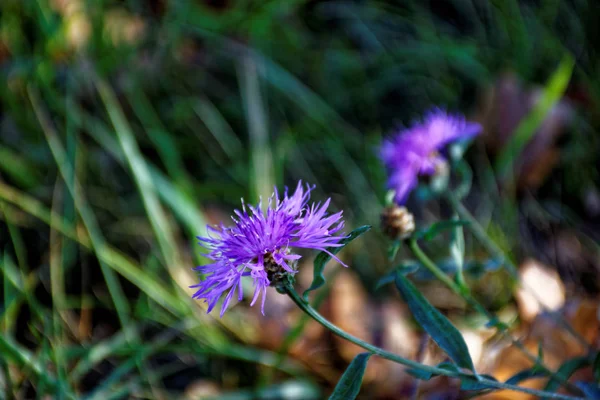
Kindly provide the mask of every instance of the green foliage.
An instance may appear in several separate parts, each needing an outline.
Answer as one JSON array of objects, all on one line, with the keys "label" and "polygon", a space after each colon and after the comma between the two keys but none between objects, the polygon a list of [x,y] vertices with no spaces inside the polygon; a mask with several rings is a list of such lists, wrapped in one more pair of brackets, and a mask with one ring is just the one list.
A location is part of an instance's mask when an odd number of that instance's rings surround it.
[{"label": "green foliage", "polygon": [[[406,371],[408,373],[412,376],[418,379],[423,380],[429,380],[433,377],[440,375],[433,372],[415,368],[407,368]],[[435,367],[440,368],[449,371],[457,373],[459,372],[459,368],[455,364],[448,362],[442,362]],[[465,379],[467,378],[462,378]]]},{"label": "green foliage", "polygon": [[367,363],[372,353],[361,353],[354,358],[338,382],[332,394],[329,398],[331,400],[352,400],[356,398],[360,390],[364,373],[367,366]]},{"label": "green foliage", "polygon": [[556,376],[551,377],[551,378],[548,382],[544,388],[545,391],[552,392],[556,391],[559,388],[561,380],[567,380],[578,370],[585,367],[591,365],[590,358],[586,356],[576,357],[568,360],[562,364],[556,372]]},{"label": "green foliage", "polygon": [[378,289],[385,285],[390,283],[395,282],[396,276],[399,273],[406,275],[412,274],[419,270],[420,266],[419,262],[411,261],[407,261],[396,267],[379,279],[377,283],[375,288]]},{"label": "green foliage", "polygon": [[430,226],[421,230],[417,231],[414,235],[418,239],[428,240],[426,241],[432,240],[441,233],[446,231],[453,230],[458,227],[464,226],[469,224],[469,222],[465,220],[453,219],[455,220],[451,220],[436,222]]},{"label": "green foliage", "polygon": [[474,371],[475,369],[466,344],[460,333],[448,319],[444,316],[434,307],[426,299],[410,281],[401,273],[397,273],[395,283],[402,297],[407,304],[413,316],[417,322],[431,337],[449,356],[458,366]]},{"label": "green foliage", "polygon": [[519,372],[514,375],[507,380],[506,383],[511,384],[517,385],[529,379],[542,378],[547,376],[547,374],[535,367],[529,368]]},{"label": "green foliage", "polygon": [[[252,324],[235,308],[221,320],[205,316],[200,305],[190,301],[191,267],[205,263],[194,239],[244,197],[253,202],[277,185],[302,180],[317,184],[314,198],[333,197],[335,209],[344,209],[352,224],[377,221],[386,178],[374,150],[388,131],[413,119],[434,104],[469,113],[477,109],[475,91],[490,85],[502,71],[513,70],[529,85],[548,82],[544,90],[545,110],[561,95],[573,68],[571,93],[581,92],[585,103],[578,112],[578,142],[569,141],[564,159],[569,193],[578,193],[594,185],[598,161],[595,134],[598,122],[587,110],[596,109],[600,96],[598,61],[593,43],[599,10],[595,2],[550,2],[539,7],[517,2],[449,2],[442,7],[411,0],[402,5],[378,1],[346,2],[277,0],[260,3],[225,1],[154,1],[151,7],[136,0],[114,2],[0,0],[0,201],[0,274],[3,302],[0,313],[0,380],[8,385],[8,398],[21,395],[16,386],[30,388],[36,398],[116,398],[131,395],[148,398],[178,396],[186,388],[169,386],[180,368],[188,368],[185,375],[222,383],[229,379],[244,387],[223,396],[281,395],[286,389],[301,387],[306,397],[320,398],[313,382],[302,380],[310,373],[287,358],[255,347]],[[374,235],[365,235],[351,263],[368,284],[388,270],[381,255],[385,245]],[[476,262],[468,251],[465,257],[438,263],[449,274],[462,266],[468,280],[471,269],[482,273],[494,267],[490,261]],[[533,132],[544,110],[538,109],[518,127],[517,153]],[[483,193],[498,193],[484,162],[476,158],[474,185],[487,178]],[[282,381],[259,389],[254,377],[267,370]],[[311,290],[321,287],[327,256],[321,255]],[[432,277],[416,263],[403,270],[419,279]],[[466,142],[449,148],[450,156],[465,156]],[[558,64],[566,51],[577,58],[577,64]],[[498,234],[507,250],[519,240]],[[298,324],[292,337],[300,337],[305,325]],[[500,225],[492,219],[489,232]],[[395,280],[396,271],[383,281]],[[461,253],[458,241],[454,255]]]},{"label": "green foliage", "polygon": [[340,241],[341,246],[328,248],[326,252],[322,252],[317,255],[314,262],[313,281],[310,287],[303,292],[303,297],[306,301],[310,292],[322,287],[325,283],[325,279],[323,272],[326,264],[331,260],[332,256],[338,253],[347,245],[357,238],[371,229],[371,226],[365,225],[354,230],[345,238]]},{"label": "green foliage", "polygon": [[575,61],[571,55],[565,55],[554,73],[545,86],[542,96],[529,115],[522,120],[509,141],[504,147],[497,160],[495,166],[497,174],[503,179],[508,178],[508,174],[511,169],[516,158],[523,150],[525,146],[531,139],[544,120],[544,119],[554,106],[562,97],[570,81],[574,66]]}]

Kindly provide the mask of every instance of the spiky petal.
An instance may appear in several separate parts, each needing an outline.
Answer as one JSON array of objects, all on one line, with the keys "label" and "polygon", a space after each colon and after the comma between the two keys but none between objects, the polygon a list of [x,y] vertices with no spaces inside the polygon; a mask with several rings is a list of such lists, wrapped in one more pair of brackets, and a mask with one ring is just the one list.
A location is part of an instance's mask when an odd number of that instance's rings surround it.
[{"label": "spiky petal", "polygon": [[419,176],[433,175],[439,166],[445,163],[445,159],[440,155],[440,151],[451,142],[472,137],[478,134],[481,130],[481,126],[476,123],[466,121],[464,117],[458,114],[450,114],[440,109],[434,109],[427,114],[421,123],[416,123],[406,129],[402,130],[383,142],[380,149],[379,155],[386,168],[388,175],[388,188],[395,191],[395,201],[399,204],[403,204],[412,190],[417,186]]},{"label": "spiky petal", "polygon": [[209,237],[198,237],[199,243],[210,252],[206,255],[214,262],[196,269],[208,276],[192,288],[197,288],[194,298],[203,299],[208,303],[208,313],[215,307],[221,297],[225,295],[220,315],[224,314],[236,290],[240,301],[243,297],[242,278],[248,276],[254,281],[254,291],[251,306],[262,296],[261,311],[264,315],[265,290],[272,283],[269,278],[269,273],[274,267],[292,275],[296,273],[295,265],[301,256],[293,253],[292,248],[300,248],[324,251],[329,247],[340,246],[339,241],[345,237],[340,231],[344,225],[341,212],[331,215],[326,214],[330,199],[322,204],[308,204],[312,187],[303,185],[299,182],[293,195],[289,196],[286,188],[283,199],[280,200],[276,188],[269,200],[266,210],[262,210],[260,202],[256,207],[242,204],[242,210],[234,210],[233,226],[227,227],[222,224],[217,228],[208,227]]}]

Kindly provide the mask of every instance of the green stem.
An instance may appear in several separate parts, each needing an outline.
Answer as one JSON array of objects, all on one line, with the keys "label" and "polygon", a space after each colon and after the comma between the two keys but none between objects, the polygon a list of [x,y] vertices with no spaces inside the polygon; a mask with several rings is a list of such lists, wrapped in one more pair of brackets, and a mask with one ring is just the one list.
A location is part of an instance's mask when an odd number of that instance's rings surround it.
[{"label": "green stem", "polygon": [[[30,352],[22,347],[11,338],[0,334],[0,351],[7,360],[10,360],[17,365],[34,374],[39,379],[40,383],[48,386],[54,391],[60,390],[60,383],[53,376],[49,374],[45,366]],[[74,394],[69,392],[65,392],[67,399],[74,399],[76,398]]]},{"label": "green stem", "polygon": [[[456,195],[450,190],[446,192],[445,197],[460,218],[469,222],[468,227],[476,238],[491,255],[495,259],[502,261],[508,269],[510,274],[516,281],[519,286],[524,284],[518,280],[518,273],[515,265],[489,236],[485,230],[477,220],[464,206]],[[592,354],[594,350],[586,340],[577,332],[569,324],[563,317],[547,309],[537,295],[533,291],[528,290],[536,299],[543,309],[560,325],[568,332],[582,345]],[[528,287],[523,288],[528,289]]]},{"label": "green stem", "polygon": [[[433,275],[447,286],[456,294],[462,298],[479,313],[484,315],[491,322],[499,321],[497,317],[489,311],[480,303],[466,290],[462,288],[457,284],[447,275],[422,251],[417,242],[417,238],[411,238],[409,242],[409,246],[417,258]],[[546,367],[540,359],[529,352],[521,342],[513,338],[505,325],[501,323],[493,325],[500,331],[502,335],[510,340],[512,344],[516,347],[531,361],[540,369],[548,375],[553,377],[559,381],[566,388],[575,393],[581,393],[578,389],[563,379]]]},{"label": "green stem", "polygon": [[460,218],[469,222],[468,227],[476,238],[492,256],[493,258],[503,262],[508,267],[510,274],[515,278],[519,277],[518,276],[516,268],[513,262],[507,258],[505,254],[492,239],[488,236],[486,231],[476,219],[461,202],[451,191],[448,191],[445,197]]},{"label": "green stem", "polygon": [[467,378],[477,380],[478,382],[491,388],[509,390],[521,392],[548,399],[578,400],[584,398],[553,393],[516,386],[492,380],[481,376],[439,368],[422,364],[387,351],[366,342],[346,332],[333,324],[321,315],[291,287],[285,287],[286,292],[298,307],[307,314],[324,327],[340,337],[381,357],[405,366],[427,372],[436,375],[442,375],[450,377]]}]

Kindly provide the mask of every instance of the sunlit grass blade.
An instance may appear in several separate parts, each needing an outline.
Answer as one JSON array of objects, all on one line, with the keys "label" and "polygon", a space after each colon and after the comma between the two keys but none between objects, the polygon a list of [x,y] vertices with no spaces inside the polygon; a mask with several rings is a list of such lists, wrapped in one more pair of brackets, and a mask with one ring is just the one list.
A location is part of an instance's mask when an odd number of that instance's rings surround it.
[{"label": "sunlit grass blade", "polygon": [[[48,117],[42,108],[41,101],[35,89],[29,86],[29,95],[35,112],[49,145],[56,162],[58,168],[71,195],[76,201],[78,211],[89,235],[91,245],[94,251],[106,248],[106,243],[101,233],[96,219],[83,196],[83,190],[75,179],[74,185],[68,178],[74,176],[73,167],[68,160],[63,146]],[[127,326],[129,319],[129,306],[116,275],[104,264],[103,260],[99,259],[102,272],[106,280],[108,289],[112,297],[122,325]]]},{"label": "sunlit grass blade", "polygon": [[[53,390],[57,390],[58,383],[55,377],[50,374],[46,367],[27,349],[18,344],[12,338],[0,335],[0,351],[2,354],[4,359],[7,359],[24,368],[36,376],[39,381]],[[75,395],[71,393],[66,393],[66,397],[70,399],[76,399]]]},{"label": "sunlit grass blade", "polygon": [[217,141],[230,160],[234,160],[242,156],[244,151],[242,143],[227,121],[214,104],[207,98],[199,95],[192,105],[194,111]]},{"label": "sunlit grass blade", "polygon": [[521,153],[541,125],[548,114],[557,103],[563,95],[571,78],[575,62],[573,58],[569,55],[565,55],[558,67],[543,89],[542,95],[531,111],[519,124],[511,137],[502,150],[496,161],[495,168],[499,177],[503,179],[507,178],[514,162]]},{"label": "sunlit grass blade", "polygon": [[269,198],[275,185],[273,156],[269,138],[268,124],[263,95],[261,92],[258,70],[260,67],[255,59],[250,55],[244,55],[240,61],[238,69],[242,97],[244,104],[248,129],[250,145],[251,169],[250,181],[252,182],[253,198],[257,199],[261,198],[265,200]]},{"label": "sunlit grass blade", "polygon": [[[168,177],[155,166],[151,164],[147,163],[149,171],[161,200],[168,205],[181,222],[187,226],[190,234],[195,236],[200,235],[205,235],[206,218],[196,204],[185,191],[171,182]],[[73,112],[76,125],[85,130],[113,157],[122,164],[126,164],[125,156],[121,147],[111,134],[109,127],[102,121],[89,114],[74,104],[70,104],[69,107]]]},{"label": "sunlit grass blade", "polygon": [[[98,78],[96,84],[114,127],[122,151],[129,168],[132,173],[156,238],[167,269],[173,279],[178,285],[176,292],[188,306],[192,308],[192,301],[190,293],[183,293],[187,288],[196,282],[190,267],[186,268],[179,254],[172,227],[168,218],[159,201],[149,168],[140,151],[133,133],[113,92],[105,82]],[[219,319],[223,324],[237,325],[236,321]],[[234,333],[239,329],[233,329]]]},{"label": "sunlit grass blade", "polygon": [[[75,177],[74,168],[69,162],[66,152],[42,106],[36,91],[32,86],[28,90],[30,100],[39,121],[64,182],[75,202],[77,210],[89,235],[91,247],[98,256],[98,249],[106,249],[106,243],[93,212],[89,207],[83,194],[83,190]],[[129,344],[136,345],[140,339],[130,333],[130,313],[129,304],[116,274],[102,259],[98,257],[99,264],[109,292],[116,309],[119,320],[128,338]],[[142,365],[138,363],[138,368],[144,377],[146,374]]]},{"label": "sunlit grass blade", "polygon": [[228,328],[230,332],[243,339],[246,334],[244,329],[238,329],[240,321],[233,321],[226,316],[222,319],[216,319],[199,312],[204,304],[198,304],[198,309],[192,308],[190,303],[179,296],[175,296],[171,292],[161,285],[161,281],[149,275],[133,260],[116,249],[106,244],[103,248],[93,249],[90,239],[85,233],[85,229],[75,229],[68,226],[60,216],[56,217],[38,200],[0,182],[0,199],[10,203],[29,213],[89,250],[94,250],[100,259],[105,262],[108,266],[138,287],[142,291],[151,299],[177,316],[192,315],[206,323],[203,330],[203,334],[197,338],[203,342],[213,345],[224,344],[228,342],[214,323],[219,323]]},{"label": "sunlit grass blade", "polygon": [[27,188],[37,186],[40,181],[40,175],[38,170],[30,163],[29,159],[17,153],[6,146],[0,145],[0,169],[2,170],[13,179],[17,183]]},{"label": "sunlit grass blade", "polygon": [[[52,300],[52,329],[53,335],[49,338],[53,354],[53,361],[56,366],[58,381],[58,388],[57,399],[63,399],[65,390],[69,387],[63,349],[65,342],[65,336],[63,333],[63,325],[62,321],[67,319],[65,312],[66,308],[65,291],[63,255],[62,238],[64,237],[51,228],[50,235],[50,255],[49,259],[50,269],[50,288]],[[58,180],[55,185],[52,205],[52,209],[55,210],[62,205],[60,198],[61,186]],[[51,214],[57,216],[57,211]]]},{"label": "sunlit grass blade", "polygon": [[119,105],[114,93],[106,83],[98,78],[95,83],[107,110],[115,131],[118,141],[137,186],[149,219],[156,237],[167,268],[172,271],[182,266],[173,236],[172,228],[164,212],[156,195],[156,191],[146,164],[137,144],[135,137]]},{"label": "sunlit grass blade", "polygon": [[157,151],[168,173],[173,179],[180,186],[188,193],[192,194],[192,186],[191,181],[182,162],[181,154],[179,152],[178,145],[159,118],[146,95],[136,86],[131,85],[133,89],[127,91],[128,100],[147,134]]}]

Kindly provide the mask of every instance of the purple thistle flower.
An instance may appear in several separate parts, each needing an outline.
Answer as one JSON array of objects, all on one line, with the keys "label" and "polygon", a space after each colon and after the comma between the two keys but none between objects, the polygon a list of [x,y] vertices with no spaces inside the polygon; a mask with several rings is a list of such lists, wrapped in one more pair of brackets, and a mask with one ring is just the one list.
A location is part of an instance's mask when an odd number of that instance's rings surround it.
[{"label": "purple thistle flower", "polygon": [[340,231],[344,225],[341,212],[328,216],[326,212],[331,199],[323,203],[308,205],[311,190],[315,187],[307,185],[305,190],[300,181],[293,195],[289,197],[286,189],[284,198],[280,201],[277,191],[270,197],[266,211],[261,211],[261,202],[255,207],[245,205],[242,200],[242,211],[235,210],[234,225],[226,228],[222,223],[218,228],[208,227],[209,237],[198,237],[200,245],[209,250],[208,256],[214,263],[195,268],[207,276],[203,281],[191,287],[198,289],[192,298],[203,299],[208,303],[209,314],[222,296],[226,293],[220,314],[222,316],[226,310],[235,291],[238,291],[238,301],[243,299],[242,277],[248,276],[253,279],[255,289],[251,303],[251,307],[262,293],[261,311],[264,316],[264,305],[267,286],[280,284],[284,277],[295,274],[297,262],[302,256],[290,252],[292,248],[314,249],[328,252],[334,259],[343,264],[337,257],[327,251],[328,247],[340,247],[339,241],[345,237]]},{"label": "purple thistle flower", "polygon": [[445,111],[440,109],[433,109],[425,117],[422,123],[415,123],[412,127],[403,130],[383,142],[379,155],[388,173],[388,185],[389,189],[395,190],[395,201],[399,204],[403,204],[411,191],[418,185],[418,176],[431,176],[447,162],[439,153],[447,144],[457,140],[469,138],[478,134],[481,130],[481,126],[477,123],[467,122],[464,117],[458,114],[449,114]]}]

